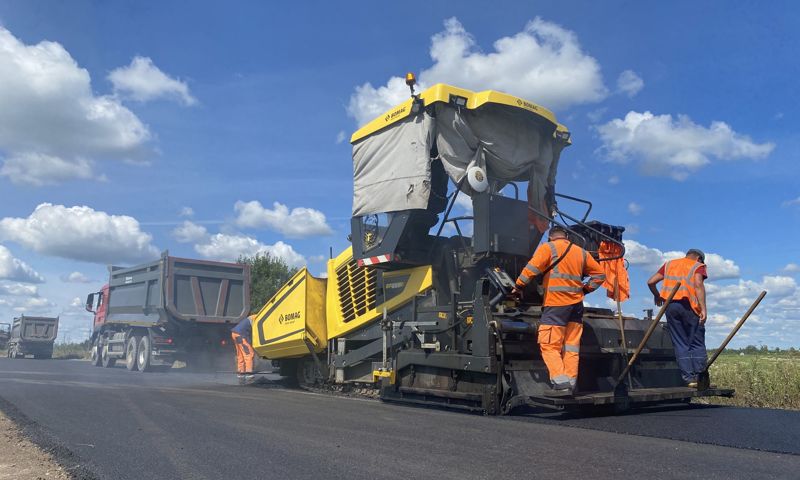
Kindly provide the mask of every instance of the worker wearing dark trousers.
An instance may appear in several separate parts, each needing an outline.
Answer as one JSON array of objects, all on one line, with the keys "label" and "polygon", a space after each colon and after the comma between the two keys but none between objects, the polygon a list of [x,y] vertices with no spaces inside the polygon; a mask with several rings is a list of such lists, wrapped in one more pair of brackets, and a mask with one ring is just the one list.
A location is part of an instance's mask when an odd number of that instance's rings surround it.
[{"label": "worker wearing dark trousers", "polygon": [[[547,367],[553,388],[548,395],[567,395],[573,393],[577,383],[580,343],[583,330],[583,296],[599,288],[605,280],[605,274],[596,260],[582,248],[568,241],[566,230],[555,224],[550,230],[549,241],[539,246],[530,260],[517,279],[513,294],[519,297],[524,288],[536,277],[544,274],[542,285],[544,292],[543,312],[538,331],[538,340],[543,360]],[[590,277],[587,283],[582,282],[585,277]]]},{"label": "worker wearing dark trousers", "polygon": [[[676,359],[683,379],[689,387],[697,387],[698,376],[706,370],[707,354],[705,343],[705,324],[707,316],[704,281],[707,277],[707,270],[704,263],[705,255],[700,249],[690,249],[684,258],[668,261],[648,281],[648,286],[654,296],[654,303],[661,307],[676,284],[681,284],[666,310],[667,322],[675,351]],[[663,283],[660,292],[655,285],[662,281]]]},{"label": "worker wearing dark trousers", "polygon": [[249,316],[237,324],[232,330],[232,337],[236,353],[237,369],[237,375],[239,384],[244,385],[252,382],[254,378],[253,369],[254,371],[254,351],[252,347],[252,316]]}]

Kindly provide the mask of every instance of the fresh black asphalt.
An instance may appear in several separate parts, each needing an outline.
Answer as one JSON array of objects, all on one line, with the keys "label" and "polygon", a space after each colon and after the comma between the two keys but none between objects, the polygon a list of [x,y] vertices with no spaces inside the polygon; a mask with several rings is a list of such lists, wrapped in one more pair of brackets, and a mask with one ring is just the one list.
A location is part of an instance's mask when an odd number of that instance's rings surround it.
[{"label": "fresh black asphalt", "polygon": [[120,368],[101,369],[79,361],[0,360],[0,407],[38,434],[36,440],[71,453],[61,461],[82,467],[77,474],[113,479],[323,478],[327,479],[424,478],[450,479],[495,478],[699,478],[798,478],[800,470],[800,412],[713,407],[663,408],[618,417],[574,418],[526,411],[515,417],[494,418],[451,412],[386,404],[376,401],[314,394],[278,387],[238,387],[231,374],[202,374],[173,372],[140,374]]}]

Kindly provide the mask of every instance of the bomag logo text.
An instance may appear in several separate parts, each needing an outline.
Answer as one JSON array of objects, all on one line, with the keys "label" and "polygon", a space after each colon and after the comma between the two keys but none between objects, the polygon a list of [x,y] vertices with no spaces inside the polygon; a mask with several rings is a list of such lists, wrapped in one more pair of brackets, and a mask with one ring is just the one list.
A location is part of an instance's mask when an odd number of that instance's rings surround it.
[{"label": "bomag logo text", "polygon": [[517,104],[522,107],[530,110],[534,110],[534,111],[538,110],[538,106],[534,104],[527,101],[521,100],[517,100]]},{"label": "bomag logo text", "polygon": [[292,312],[280,315],[278,320],[279,324],[285,325],[286,324],[292,324],[301,317],[301,311],[295,311],[297,312]]},{"label": "bomag logo text", "polygon": [[386,115],[385,120],[387,122],[406,112],[406,107],[403,107],[399,109]]}]

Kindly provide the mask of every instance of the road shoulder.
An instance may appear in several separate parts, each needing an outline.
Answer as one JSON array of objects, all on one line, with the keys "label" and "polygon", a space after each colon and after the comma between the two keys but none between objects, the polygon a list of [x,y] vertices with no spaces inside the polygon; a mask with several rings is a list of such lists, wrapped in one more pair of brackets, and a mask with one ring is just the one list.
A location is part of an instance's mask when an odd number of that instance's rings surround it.
[{"label": "road shoulder", "polygon": [[72,452],[56,442],[44,432],[41,426],[25,417],[13,404],[0,397],[0,453],[0,480],[13,479],[49,479],[66,480],[70,479],[93,480],[98,478]]}]

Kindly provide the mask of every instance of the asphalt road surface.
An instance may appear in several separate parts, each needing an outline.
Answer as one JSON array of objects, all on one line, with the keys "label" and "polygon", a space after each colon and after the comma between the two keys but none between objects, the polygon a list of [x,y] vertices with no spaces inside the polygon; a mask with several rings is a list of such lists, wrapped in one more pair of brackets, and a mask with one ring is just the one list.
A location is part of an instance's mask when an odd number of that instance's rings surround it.
[{"label": "asphalt road surface", "polygon": [[514,417],[494,418],[468,414],[387,404],[371,400],[322,395],[277,387],[235,386],[233,375],[167,372],[142,374],[120,368],[102,369],[80,361],[13,360],[0,360],[0,406],[21,421],[36,426],[38,441],[57,445],[68,462],[82,463],[91,476],[112,479],[176,478],[185,479],[318,479],[434,478],[439,479],[508,478],[693,478],[800,478],[800,412],[714,407],[663,408],[619,417],[568,418],[529,411]]}]

